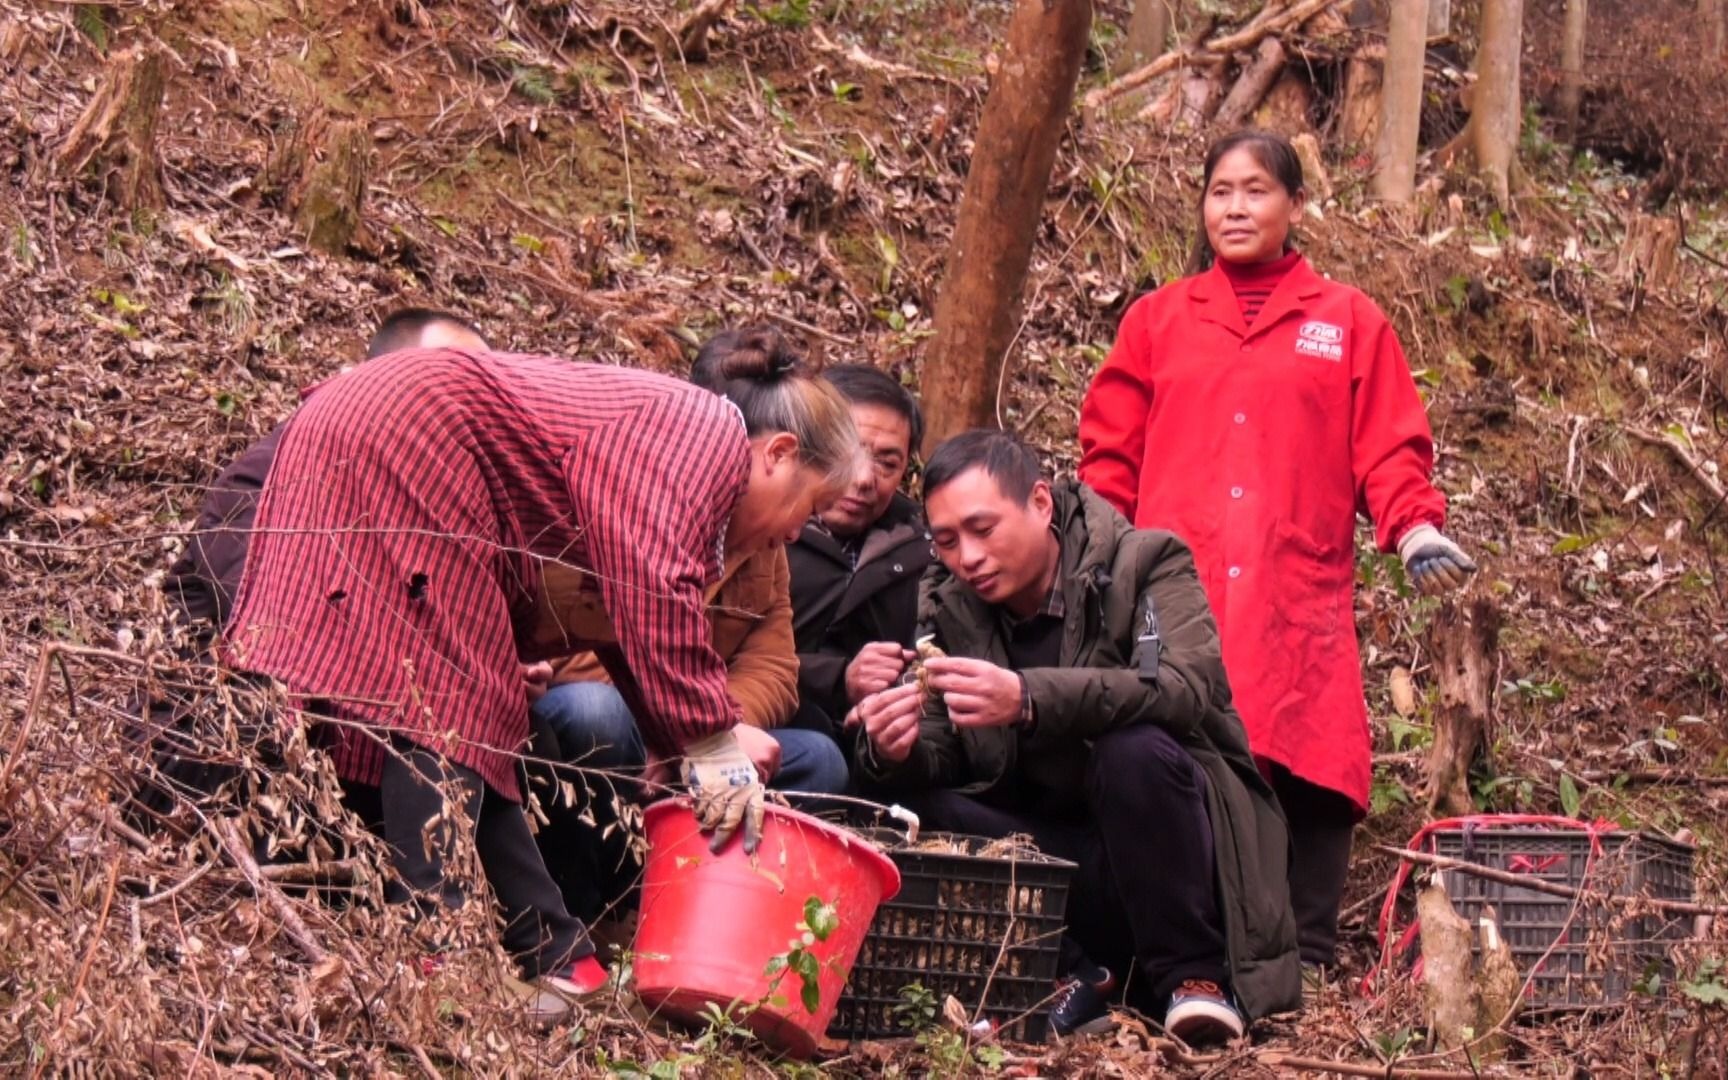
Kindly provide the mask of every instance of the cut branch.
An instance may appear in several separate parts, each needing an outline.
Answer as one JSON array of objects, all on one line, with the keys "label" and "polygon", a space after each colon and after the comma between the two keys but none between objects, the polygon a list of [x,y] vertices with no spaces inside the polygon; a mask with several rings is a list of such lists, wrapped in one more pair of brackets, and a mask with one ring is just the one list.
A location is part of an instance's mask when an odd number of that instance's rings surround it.
[{"label": "cut branch", "polygon": [[730,8],[735,0],[703,0],[680,25],[676,31],[677,43],[683,56],[690,60],[706,60],[708,56],[707,34],[712,27]]},{"label": "cut branch", "polygon": [[1719,503],[1728,501],[1728,489],[1716,478],[1681,440],[1667,434],[1660,434],[1629,426],[1627,431],[1635,437],[1647,443],[1666,448]]},{"label": "cut branch", "polygon": [[1529,875],[1500,870],[1463,860],[1385,845],[1375,845],[1377,850],[1404,860],[1442,870],[1454,870],[1492,881],[1558,897],[1596,901],[1629,907],[1644,908],[1681,914],[1716,916],[1728,914],[1728,905],[1708,904],[1650,897],[1643,895],[1624,895],[1582,890]]},{"label": "cut branch", "polygon": [[328,954],[305,925],[291,903],[277,885],[265,878],[233,822],[223,819],[211,821],[211,826],[227,855],[242,872],[255,896],[277,916],[287,934],[309,961],[316,964],[323,961]]}]

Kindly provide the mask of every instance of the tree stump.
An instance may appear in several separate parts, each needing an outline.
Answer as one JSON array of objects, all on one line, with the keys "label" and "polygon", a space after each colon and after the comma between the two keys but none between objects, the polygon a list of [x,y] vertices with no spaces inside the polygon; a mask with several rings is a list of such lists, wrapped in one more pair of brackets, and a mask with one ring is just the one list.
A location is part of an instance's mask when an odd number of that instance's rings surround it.
[{"label": "tree stump", "polygon": [[1305,185],[1312,197],[1323,202],[1333,196],[1334,188],[1324,164],[1318,139],[1312,132],[1303,132],[1291,138],[1292,145],[1302,165]]},{"label": "tree stump", "polygon": [[168,57],[164,47],[154,43],[125,49],[109,59],[97,89],[57,153],[56,168],[67,176],[97,175],[104,191],[123,208],[160,207],[165,202],[155,141],[158,119],[167,81]]},{"label": "tree stump", "polygon": [[1480,957],[1477,981],[1479,997],[1479,1009],[1476,1030],[1480,1043],[1476,1048],[1480,1060],[1491,1063],[1502,1060],[1509,1044],[1504,1029],[1516,1015],[1522,1001],[1523,980],[1509,946],[1504,938],[1493,906],[1484,906],[1478,921],[1480,936]]},{"label": "tree stump", "polygon": [[1477,1020],[1478,1002],[1473,967],[1471,926],[1453,908],[1438,878],[1418,894],[1417,904],[1423,972],[1424,1005],[1431,1035],[1441,1049],[1453,1050],[1467,1042]]},{"label": "tree stump", "polygon": [[1680,232],[1677,219],[1638,213],[1630,222],[1619,252],[1615,275],[1622,280],[1649,290],[1664,290],[1675,284],[1679,271],[1678,252]]},{"label": "tree stump", "polygon": [[1338,129],[1343,145],[1358,151],[1373,149],[1377,140],[1382,109],[1383,73],[1386,47],[1381,42],[1361,46],[1346,63],[1343,96],[1339,113]]},{"label": "tree stump", "polygon": [[325,143],[324,159],[310,168],[291,197],[297,228],[310,246],[330,254],[344,254],[360,228],[371,163],[371,139],[364,122],[342,121],[329,126]]},{"label": "tree stump", "polygon": [[312,111],[291,123],[276,144],[262,169],[254,180],[254,188],[263,199],[275,202],[286,200],[298,189],[316,163],[317,148],[324,142],[329,122],[321,111]]},{"label": "tree stump", "polygon": [[1448,600],[1434,619],[1428,638],[1439,695],[1434,741],[1430,750],[1428,808],[1431,815],[1451,816],[1469,813],[1473,806],[1468,783],[1468,769],[1485,742],[1495,677],[1500,614],[1491,598],[1479,595],[1464,602]]},{"label": "tree stump", "polygon": [[1306,78],[1294,71],[1286,69],[1267,95],[1254,116],[1254,122],[1257,127],[1277,132],[1289,137],[1313,130],[1311,115],[1314,97],[1312,88]]}]

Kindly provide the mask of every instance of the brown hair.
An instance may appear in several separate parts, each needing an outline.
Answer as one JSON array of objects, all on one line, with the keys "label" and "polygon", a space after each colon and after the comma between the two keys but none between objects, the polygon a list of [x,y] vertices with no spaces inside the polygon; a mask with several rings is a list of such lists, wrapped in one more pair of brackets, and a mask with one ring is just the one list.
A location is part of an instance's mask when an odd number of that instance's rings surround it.
[{"label": "brown hair", "polygon": [[[1214,256],[1205,227],[1203,205],[1212,177],[1220,161],[1232,151],[1243,149],[1293,197],[1306,191],[1301,159],[1289,141],[1276,133],[1253,129],[1244,129],[1229,134],[1215,141],[1209,148],[1205,158],[1199,203],[1200,210],[1196,237],[1187,268],[1189,273],[1200,273],[1213,266]],[[1285,248],[1289,251],[1294,244],[1287,238]]]},{"label": "brown hair", "polygon": [[743,415],[749,437],[785,432],[798,438],[800,457],[812,467],[825,473],[833,485],[850,481],[858,469],[860,445],[847,400],[832,385],[814,374],[777,329],[763,326],[723,331],[706,341],[699,350],[691,372],[691,382],[732,400]]}]

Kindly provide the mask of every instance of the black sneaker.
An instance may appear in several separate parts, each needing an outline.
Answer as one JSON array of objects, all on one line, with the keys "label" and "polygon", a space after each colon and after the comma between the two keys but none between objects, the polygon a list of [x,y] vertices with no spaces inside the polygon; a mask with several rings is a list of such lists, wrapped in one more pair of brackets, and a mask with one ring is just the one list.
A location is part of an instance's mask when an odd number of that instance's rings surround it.
[{"label": "black sneaker", "polygon": [[1116,1025],[1109,1011],[1109,1002],[1116,989],[1116,977],[1106,968],[1083,961],[1059,986],[1051,1006],[1049,1019],[1052,1031],[1059,1037],[1105,1033]]}]

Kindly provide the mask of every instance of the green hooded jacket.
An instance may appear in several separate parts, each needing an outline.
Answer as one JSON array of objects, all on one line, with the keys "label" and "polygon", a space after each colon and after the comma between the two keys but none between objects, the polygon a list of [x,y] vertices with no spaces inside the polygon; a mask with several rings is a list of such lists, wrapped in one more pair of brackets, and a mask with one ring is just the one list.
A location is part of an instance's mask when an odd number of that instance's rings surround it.
[{"label": "green hooded jacket", "polygon": [[[1283,812],[1250,755],[1244,727],[1231,702],[1217,630],[1186,544],[1169,532],[1134,529],[1114,508],[1084,485],[1066,480],[1053,485],[1056,525],[1062,540],[1061,582],[1067,614],[1059,667],[1023,670],[1037,719],[1030,735],[1013,728],[955,729],[939,699],[933,697],[920,724],[920,738],[905,763],[877,764],[862,736],[858,760],[867,776],[890,787],[946,787],[977,795],[1026,781],[1045,791],[1068,791],[1083,806],[1085,770],[1092,740],[1118,727],[1149,722],[1165,728],[1205,771],[1233,991],[1250,1019],[1299,1006],[1300,969],[1287,883],[1289,840]],[[999,613],[937,563],[921,581],[919,629],[949,654],[1010,666]],[[1142,679],[1142,649],[1159,647],[1155,675]],[[1148,607],[1154,612],[1157,636],[1147,643]]]}]

